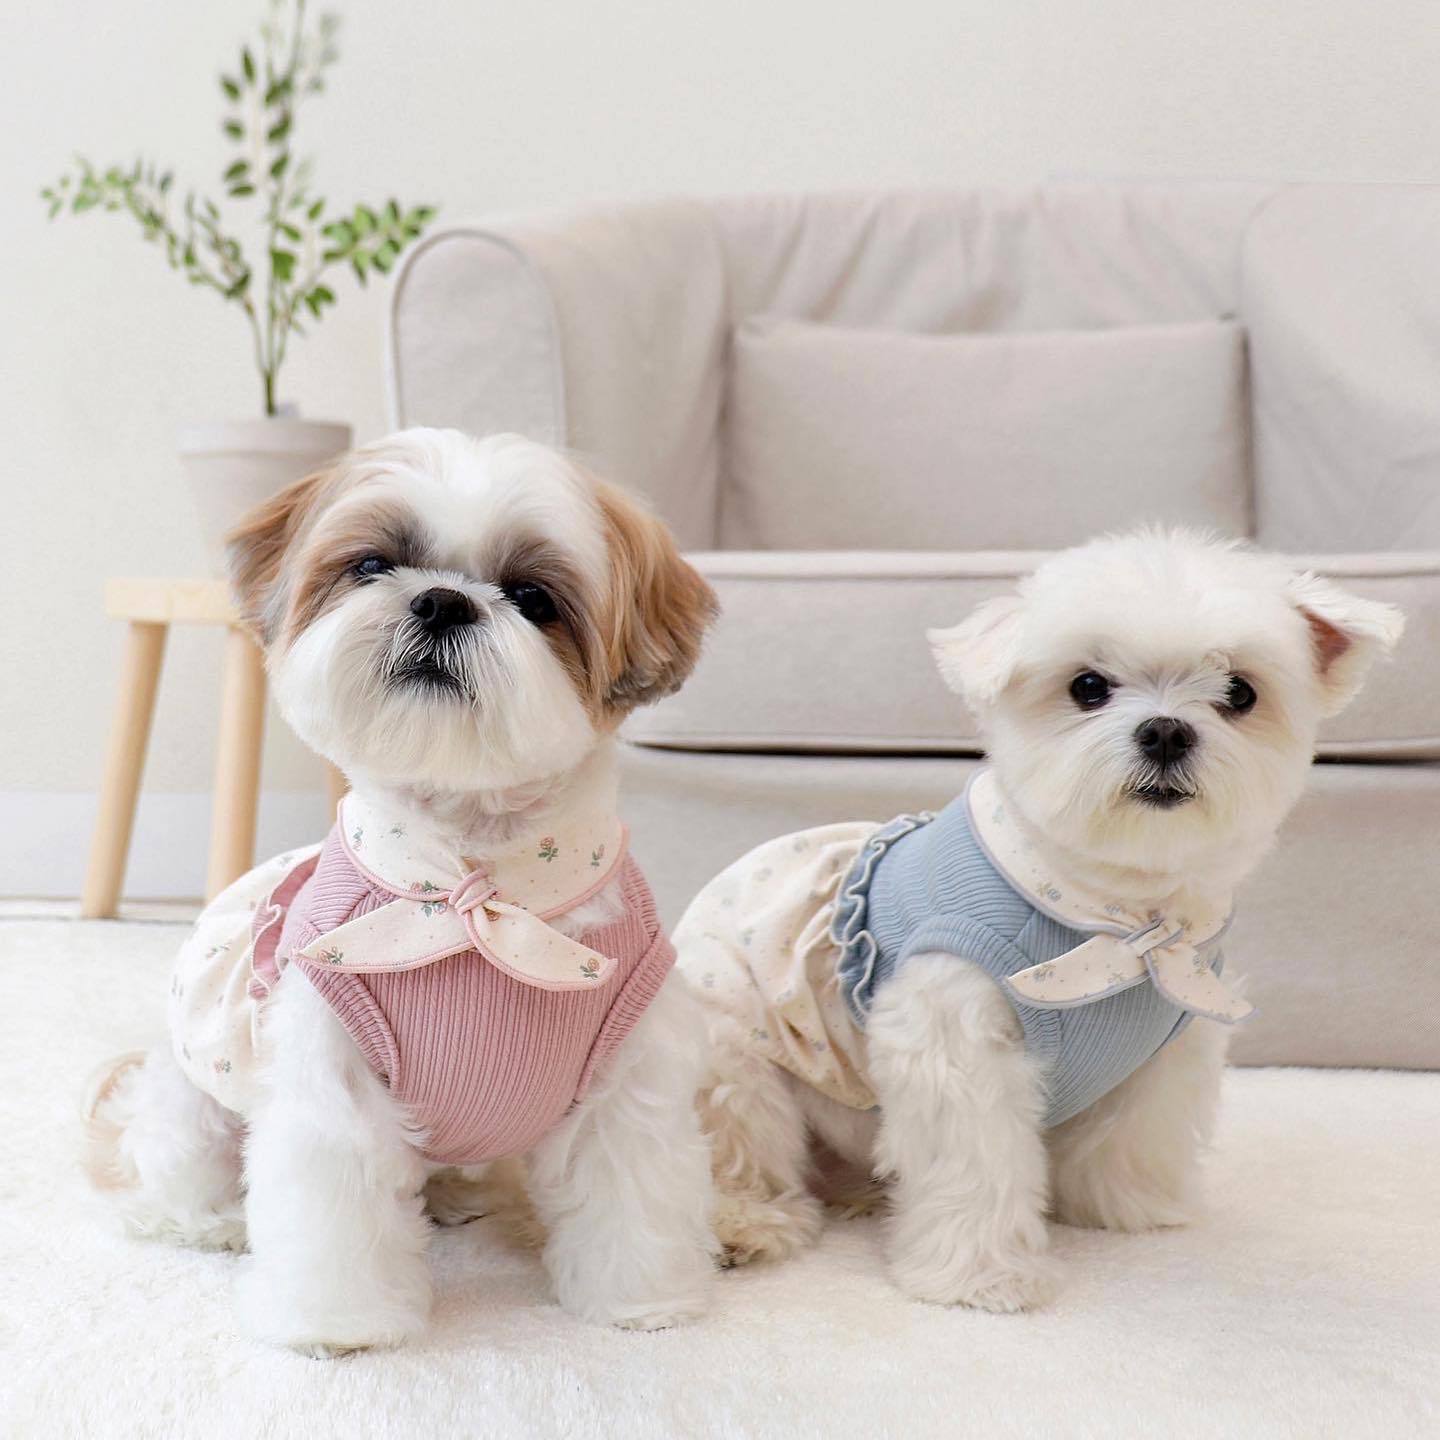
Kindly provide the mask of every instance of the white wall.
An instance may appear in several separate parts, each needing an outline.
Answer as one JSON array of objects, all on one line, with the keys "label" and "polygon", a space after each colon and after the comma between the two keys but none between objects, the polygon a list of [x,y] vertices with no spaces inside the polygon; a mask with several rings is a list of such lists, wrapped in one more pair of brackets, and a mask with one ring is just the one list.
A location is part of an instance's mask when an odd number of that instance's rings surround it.
[{"label": "white wall", "polygon": [[[352,0],[331,93],[306,115],[301,140],[318,155],[322,191],[337,199],[439,200],[446,219],[631,194],[1031,180],[1056,174],[1440,181],[1440,19],[1431,0],[899,0],[886,4],[812,0],[494,0],[473,4]],[[121,637],[99,614],[106,576],[195,573],[204,563],[171,446],[180,421],[252,413],[258,395],[239,314],[180,283],[116,215],[93,214],[48,226],[33,194],[79,148],[99,159],[151,153],[208,184],[221,156],[215,76],[259,8],[142,0],[53,0],[9,12],[0,60],[0,184],[7,199],[1,255],[0,625],[0,893],[73,893],[78,886]],[[131,878],[134,894],[194,893],[199,889],[216,692],[218,636],[180,631],[172,640]],[[362,440],[383,430],[379,291],[360,293],[344,278],[339,308],[294,358],[281,389],[311,416],[351,420]],[[281,847],[322,822],[318,768],[272,724],[262,845]]]}]

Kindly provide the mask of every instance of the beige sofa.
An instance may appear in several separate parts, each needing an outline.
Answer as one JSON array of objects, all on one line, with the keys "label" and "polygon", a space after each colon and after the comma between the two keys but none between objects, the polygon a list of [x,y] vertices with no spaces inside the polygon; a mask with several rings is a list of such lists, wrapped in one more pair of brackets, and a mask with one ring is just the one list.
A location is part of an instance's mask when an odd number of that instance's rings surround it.
[{"label": "beige sofa", "polygon": [[1234,1047],[1244,1063],[1440,1067],[1440,287],[1440,188],[1076,184],[1024,190],[671,201],[448,229],[417,247],[396,284],[388,340],[393,409],[399,423],[521,430],[574,448],[654,501],[718,589],[725,612],[693,683],[630,725],[628,809],[641,853],[672,921],[695,888],[748,845],[792,827],[943,804],[977,761],[973,727],[931,671],[922,634],[1015,582],[1041,551],[1145,518],[1207,523],[1286,552],[1409,614],[1403,646],[1358,703],[1325,730],[1312,783],[1279,848],[1244,893],[1228,953],[1261,1010]]}]

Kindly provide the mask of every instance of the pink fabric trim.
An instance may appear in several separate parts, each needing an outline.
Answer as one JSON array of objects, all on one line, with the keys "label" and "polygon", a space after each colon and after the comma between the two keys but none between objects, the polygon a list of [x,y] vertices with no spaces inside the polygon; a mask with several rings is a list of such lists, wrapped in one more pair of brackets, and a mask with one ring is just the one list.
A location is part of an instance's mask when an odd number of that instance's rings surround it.
[{"label": "pink fabric trim", "polygon": [[[357,871],[375,887],[397,898],[408,899],[415,898],[412,892],[395,888],[370,869],[361,861],[352,848],[342,828],[337,824],[335,832],[347,858]],[[448,896],[448,891],[436,893]]]},{"label": "pink fabric trim", "polygon": [[281,967],[276,955],[287,912],[302,888],[316,870],[320,858],[318,854],[299,862],[274,888],[257,909],[252,923],[251,976],[247,989],[252,998],[262,999],[269,994],[278,979]]},{"label": "pink fabric trim", "polygon": [[545,919],[567,912],[595,896],[610,882],[628,856],[629,832],[628,826],[622,822],[620,828],[620,838],[615,859],[601,877],[588,889],[561,905],[538,913],[538,918]]}]

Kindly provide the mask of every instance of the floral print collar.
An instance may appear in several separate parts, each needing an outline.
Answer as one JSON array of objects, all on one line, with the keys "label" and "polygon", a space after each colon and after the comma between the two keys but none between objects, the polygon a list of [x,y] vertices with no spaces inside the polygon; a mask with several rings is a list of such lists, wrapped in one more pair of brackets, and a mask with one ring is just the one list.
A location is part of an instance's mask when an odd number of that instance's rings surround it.
[{"label": "floral print collar", "polygon": [[1071,928],[1095,932],[1091,939],[1059,957],[1011,974],[1004,982],[1022,1004],[1055,1009],[1090,1003],[1149,980],[1166,998],[1184,1010],[1227,1024],[1249,1019],[1255,1008],[1224,985],[1203,951],[1227,929],[1230,915],[1229,896],[1210,903],[1187,902],[1182,913],[1172,903],[1143,908],[1096,891],[1076,878],[1055,873],[1032,846],[1017,823],[991,769],[986,768],[973,777],[965,795],[972,832],[995,868],[1037,909]]},{"label": "floral print collar", "polygon": [[614,877],[626,854],[627,831],[615,812],[613,784],[597,784],[576,799],[538,836],[528,835],[476,857],[450,852],[427,836],[415,833],[405,817],[353,792],[342,801],[337,820],[341,842],[352,865],[395,898],[391,902],[342,925],[297,950],[297,957],[341,971],[372,973],[416,968],[471,949],[514,978],[547,990],[589,988],[608,980],[616,962],[555,930],[547,921],[592,897]]}]

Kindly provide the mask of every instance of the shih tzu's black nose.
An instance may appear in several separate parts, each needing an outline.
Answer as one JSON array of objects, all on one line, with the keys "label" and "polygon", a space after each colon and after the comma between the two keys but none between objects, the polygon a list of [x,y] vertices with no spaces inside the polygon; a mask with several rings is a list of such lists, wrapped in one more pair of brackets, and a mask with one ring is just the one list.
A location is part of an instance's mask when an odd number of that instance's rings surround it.
[{"label": "shih tzu's black nose", "polygon": [[434,587],[415,596],[410,603],[410,610],[427,632],[436,636],[461,625],[472,623],[477,619],[476,607],[467,595],[454,589],[443,587]]},{"label": "shih tzu's black nose", "polygon": [[1136,743],[1144,755],[1162,770],[1174,765],[1193,747],[1197,739],[1194,729],[1187,723],[1171,717],[1157,716],[1142,723],[1134,733]]}]

